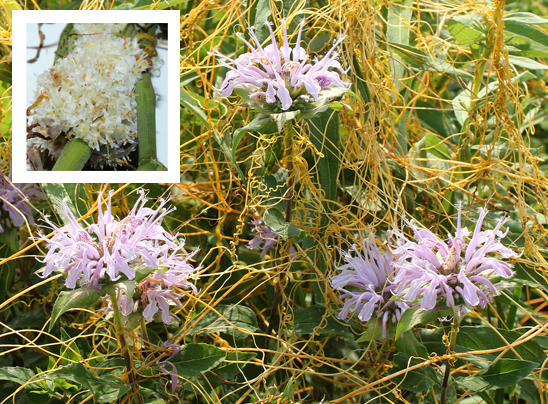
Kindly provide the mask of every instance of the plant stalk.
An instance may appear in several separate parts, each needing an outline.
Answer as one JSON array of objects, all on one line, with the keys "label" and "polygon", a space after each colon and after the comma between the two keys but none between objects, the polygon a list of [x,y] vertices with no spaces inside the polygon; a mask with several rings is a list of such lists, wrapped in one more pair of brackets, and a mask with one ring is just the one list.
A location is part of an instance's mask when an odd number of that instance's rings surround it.
[{"label": "plant stalk", "polygon": [[136,378],[136,373],[134,368],[133,359],[127,345],[121,320],[121,314],[118,307],[116,293],[112,294],[114,295],[110,295],[112,303],[113,312],[116,331],[116,336],[120,346],[122,356],[123,356],[128,374],[128,379],[132,389],[133,394],[136,397],[139,404],[143,404],[142,398],[139,394],[139,385],[135,382]]},{"label": "plant stalk", "polygon": [[91,155],[92,150],[87,143],[82,140],[77,138],[74,138],[67,142],[52,170],[53,171],[81,171]]},{"label": "plant stalk", "polygon": [[[286,156],[288,161],[287,165],[288,179],[288,188],[286,210],[285,218],[287,223],[290,223],[294,196],[294,177],[292,172],[293,170],[293,160],[294,156],[293,143],[294,130],[292,121],[291,120],[286,123],[285,130]],[[285,276],[285,272],[280,272],[278,282],[275,286],[275,290],[269,320],[267,335],[271,335],[275,316],[277,312],[280,296],[282,292],[282,286]],[[287,259],[286,257],[283,264],[287,264]]]},{"label": "plant stalk", "polygon": [[[442,383],[441,389],[440,404],[446,404],[446,394],[449,382],[453,358],[449,358],[446,363],[445,371],[444,376]],[[457,336],[459,329],[459,318],[455,309],[455,313],[453,318],[452,327],[450,334],[450,341],[448,349],[448,354],[453,354],[456,344]]]}]

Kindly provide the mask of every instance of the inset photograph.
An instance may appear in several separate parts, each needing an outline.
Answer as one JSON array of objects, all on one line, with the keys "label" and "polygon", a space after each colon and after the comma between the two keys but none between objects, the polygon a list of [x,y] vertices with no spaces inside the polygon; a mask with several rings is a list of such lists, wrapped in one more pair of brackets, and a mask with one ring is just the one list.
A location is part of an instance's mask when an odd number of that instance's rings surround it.
[{"label": "inset photograph", "polygon": [[[20,182],[142,182],[144,173],[150,173],[150,182],[179,182],[179,122],[178,101],[173,114],[169,115],[168,88],[169,78],[168,59],[174,60],[178,72],[177,56],[169,58],[170,24],[177,29],[171,45],[178,54],[178,16],[176,12],[146,13],[152,18],[143,20],[143,12],[128,11],[42,12],[23,11],[23,25],[26,54],[13,56],[24,56],[23,69],[13,69],[20,72],[26,70],[25,78],[13,82],[26,85],[24,96],[24,109],[16,111],[14,96],[14,114],[23,112],[24,132],[14,129],[14,175]],[[169,133],[170,122],[174,136],[171,145]],[[172,24],[165,18],[169,13],[174,15]],[[68,22],[76,13],[78,22]],[[52,14],[59,15],[54,20],[63,22],[52,22]],[[27,14],[33,17],[30,23]],[[15,12],[14,29],[17,21]]]}]

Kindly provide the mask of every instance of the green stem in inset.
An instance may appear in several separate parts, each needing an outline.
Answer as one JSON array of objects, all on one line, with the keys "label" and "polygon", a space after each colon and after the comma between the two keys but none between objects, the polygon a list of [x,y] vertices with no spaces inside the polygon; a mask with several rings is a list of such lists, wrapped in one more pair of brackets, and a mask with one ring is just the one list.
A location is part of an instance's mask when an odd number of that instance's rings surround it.
[{"label": "green stem in inset", "polygon": [[138,141],[139,143],[139,171],[148,170],[155,170],[157,163],[156,136],[155,106],[156,98],[149,73],[142,73],[141,79],[136,83],[135,88],[137,108]]},{"label": "green stem in inset", "polygon": [[88,144],[82,140],[77,138],[73,138],[66,144],[59,158],[51,171],[81,171],[91,155],[92,151]]},{"label": "green stem in inset", "polygon": [[116,332],[116,337],[119,343],[121,351],[126,367],[128,374],[128,379],[132,389],[133,394],[136,398],[138,403],[141,404],[144,403],[139,394],[139,386],[135,381],[136,377],[136,373],[134,368],[133,359],[130,352],[124,335],[124,331],[121,320],[121,314],[118,307],[116,293],[110,295],[112,303],[113,313]]}]

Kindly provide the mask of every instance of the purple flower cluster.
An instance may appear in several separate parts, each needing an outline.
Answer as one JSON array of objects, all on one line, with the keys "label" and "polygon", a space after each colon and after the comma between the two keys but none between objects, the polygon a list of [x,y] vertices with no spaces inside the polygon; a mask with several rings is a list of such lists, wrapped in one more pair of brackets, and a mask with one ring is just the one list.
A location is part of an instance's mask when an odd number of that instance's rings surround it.
[{"label": "purple flower cluster", "polygon": [[185,295],[175,292],[173,288],[184,289],[191,289],[195,294],[198,292],[195,285],[189,282],[190,278],[195,277],[194,273],[195,269],[187,262],[194,253],[181,260],[177,267],[173,267],[165,271],[158,270],[144,280],[139,286],[141,293],[141,301],[144,308],[143,315],[147,321],[151,321],[160,309],[162,321],[166,324],[171,324],[174,316],[169,313],[169,301],[173,302],[177,307],[181,307],[180,299]]},{"label": "purple flower cluster", "polygon": [[331,285],[335,289],[343,292],[340,299],[346,299],[338,318],[343,319],[347,318],[350,311],[356,313],[359,320],[367,323],[374,315],[382,320],[382,339],[386,338],[388,325],[397,323],[408,306],[406,303],[390,300],[396,287],[392,282],[394,278],[393,257],[389,252],[382,254],[379,250],[374,237],[363,240],[363,256],[358,250],[355,244],[351,247],[355,254],[354,257],[350,251],[341,251],[342,256],[347,263],[336,268],[342,272],[331,279]]},{"label": "purple flower cluster", "polygon": [[249,223],[255,227],[251,231],[259,233],[248,243],[247,248],[252,249],[260,246],[263,241],[265,241],[262,250],[261,254],[261,258],[264,258],[268,250],[272,247],[277,245],[278,241],[278,235],[274,234],[266,225],[262,225],[263,219],[262,217],[257,219],[254,219]]},{"label": "purple flower cluster", "polygon": [[501,259],[520,257],[517,253],[502,244],[500,240],[506,236],[500,229],[508,219],[504,217],[499,219],[493,230],[480,230],[488,212],[485,208],[479,210],[479,217],[472,236],[467,228],[462,226],[462,206],[459,202],[456,231],[454,235],[448,234],[448,241],[443,241],[432,232],[404,218],[406,223],[413,233],[413,239],[408,238],[404,233],[396,229],[391,230],[392,239],[385,254],[380,253],[373,237],[363,241],[363,255],[353,246],[356,257],[349,252],[341,252],[346,264],[337,268],[343,272],[332,278],[331,283],[334,288],[343,292],[341,298],[346,299],[339,318],[346,318],[350,312],[355,313],[361,321],[367,321],[375,315],[383,320],[383,339],[386,334],[386,325],[391,316],[393,322],[397,322],[407,307],[420,307],[425,310],[442,309],[451,308],[455,314],[461,314],[471,310],[476,306],[484,307],[498,293],[502,283],[492,283],[501,278],[507,279],[513,276],[511,265]]},{"label": "purple flower cluster", "polygon": [[[249,223],[254,226],[252,231],[259,233],[248,243],[247,248],[249,249],[253,249],[260,246],[263,241],[265,242],[262,248],[261,258],[264,258],[268,250],[278,244],[278,240],[279,236],[271,231],[267,226],[263,225],[263,217],[256,219],[254,219]],[[290,255],[292,260],[296,260],[296,252],[295,248],[292,244],[290,247]]]},{"label": "purple flower cluster", "polygon": [[[0,213],[3,217],[5,224],[7,223],[8,227],[19,227],[25,224],[25,216],[30,224],[34,226],[34,219],[30,208],[30,204],[46,198],[40,188],[37,184],[15,184],[11,182],[11,169],[8,177],[0,173],[1,180],[0,199],[2,206]],[[4,228],[0,223],[0,233],[4,233]]]},{"label": "purple flower cluster", "polygon": [[[250,107],[261,110],[264,114],[285,111],[305,110],[312,105],[312,98],[316,103],[321,102],[323,98],[332,98],[342,95],[350,86],[341,80],[339,73],[329,69],[333,68],[345,73],[337,59],[335,48],[345,39],[345,35],[340,36],[334,45],[327,53],[324,58],[314,64],[309,63],[309,56],[300,44],[305,20],[301,23],[296,44],[294,48],[289,47],[285,18],[282,22],[284,40],[283,45],[279,47],[270,24],[267,20],[266,25],[269,29],[272,43],[263,48],[255,34],[253,26],[248,28],[249,34],[255,44],[256,48],[250,43],[244,39],[241,33],[235,34],[251,51],[243,54],[234,60],[215,51],[213,54],[232,63],[234,66],[221,61],[222,65],[230,69],[223,82],[220,89],[216,89],[223,97],[228,97],[235,91],[241,94]],[[338,89],[335,94],[329,90]]]},{"label": "purple flower cluster", "polygon": [[166,200],[161,200],[157,209],[145,208],[147,200],[144,190],[128,216],[118,221],[112,214],[110,194],[107,210],[98,209],[98,222],[85,229],[81,227],[64,200],[60,207],[70,223],[61,229],[45,218],[55,233],[51,240],[40,234],[40,238],[47,243],[49,250],[43,262],[47,265],[41,277],[47,277],[55,270],[64,272],[67,276],[65,285],[72,290],[77,286],[100,289],[102,281],[134,280],[138,269],[154,268],[153,272],[138,285],[130,290],[116,290],[118,305],[122,313],[126,316],[139,308],[134,298],[134,294],[140,297],[144,309],[143,315],[150,322],[160,309],[161,317],[166,324],[170,324],[169,301],[173,302],[180,307],[180,295],[171,288],[191,289],[196,293],[196,287],[188,281],[196,276],[197,269],[187,262],[193,254],[185,255],[178,253],[183,249],[185,242],[165,230],[161,224],[165,216],[175,209],[165,209]]},{"label": "purple flower cluster", "polygon": [[509,219],[501,216],[493,230],[481,230],[485,218],[488,212],[485,208],[480,209],[478,220],[471,238],[468,242],[470,231],[462,225],[461,213],[462,207],[459,202],[456,232],[454,236],[449,233],[447,242],[443,241],[430,231],[420,227],[407,220],[407,224],[414,234],[414,240],[410,240],[401,232],[393,230],[396,245],[392,249],[400,258],[394,265],[398,272],[393,282],[398,286],[396,292],[405,301],[419,304],[425,311],[439,306],[453,308],[457,306],[474,307],[478,305],[483,308],[499,292],[491,280],[495,276],[507,279],[513,276],[510,264],[492,255],[496,254],[503,258],[519,257],[517,253],[503,245],[500,240],[507,235],[499,230]]}]

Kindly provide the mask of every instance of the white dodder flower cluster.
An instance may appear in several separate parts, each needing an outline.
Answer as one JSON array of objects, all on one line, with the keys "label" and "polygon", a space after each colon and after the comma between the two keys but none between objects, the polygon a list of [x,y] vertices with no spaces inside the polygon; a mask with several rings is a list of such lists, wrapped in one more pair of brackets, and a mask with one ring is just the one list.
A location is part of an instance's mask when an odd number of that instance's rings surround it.
[{"label": "white dodder flower cluster", "polygon": [[74,28],[76,33],[81,34],[87,34],[110,33],[121,33],[127,24],[123,23],[83,23],[79,24],[74,24]]},{"label": "white dodder flower cluster", "polygon": [[[135,147],[137,134],[136,109],[134,87],[143,72],[154,62],[140,49],[136,38],[127,38],[109,33],[94,34],[78,35],[74,43],[74,50],[66,58],[60,58],[54,66],[37,77],[37,88],[35,96],[39,103],[30,111],[27,126],[38,125],[33,131],[44,134],[47,139],[38,136],[28,138],[27,147],[35,147],[40,150],[47,150],[54,158],[58,158],[64,146],[64,142],[50,138],[53,127],[55,133],[71,131],[71,136],[82,139],[93,149],[111,158],[96,162],[101,166],[105,163],[112,165],[118,163]],[[123,24],[77,24],[76,32],[91,32],[101,29],[109,32],[123,29]],[[155,58],[157,64],[154,68],[155,75],[163,62]],[[114,25],[109,28],[98,25]]]}]

